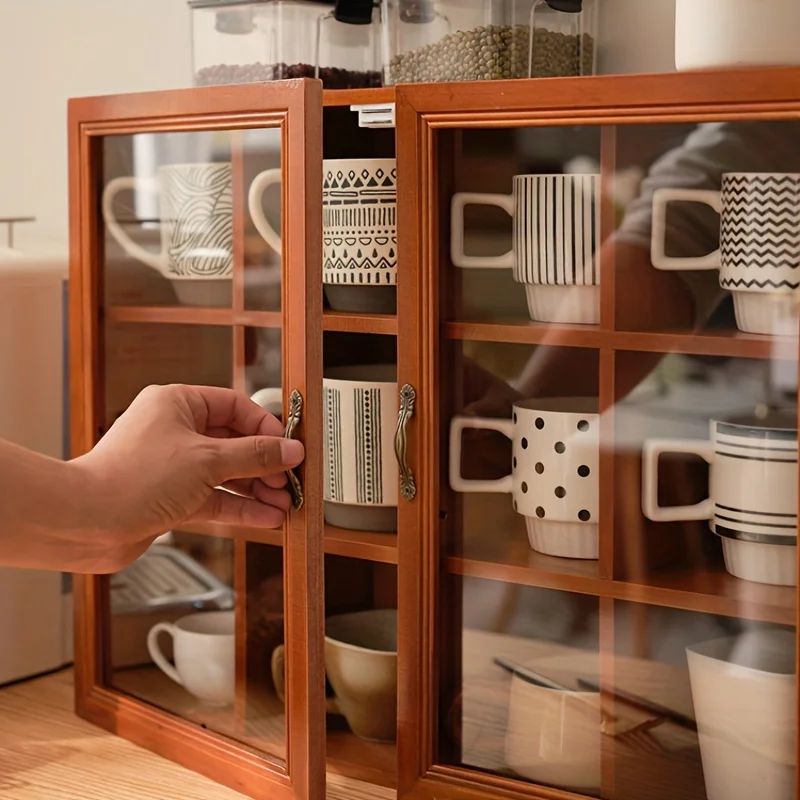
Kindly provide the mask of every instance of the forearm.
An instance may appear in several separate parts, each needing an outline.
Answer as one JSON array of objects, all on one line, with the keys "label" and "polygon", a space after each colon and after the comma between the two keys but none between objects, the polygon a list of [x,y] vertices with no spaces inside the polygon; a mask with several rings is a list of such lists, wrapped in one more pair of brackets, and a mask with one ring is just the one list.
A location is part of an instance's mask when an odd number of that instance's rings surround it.
[{"label": "forearm", "polygon": [[90,537],[101,535],[103,498],[95,491],[93,481],[80,460],[64,462],[35,453],[0,439],[0,565],[66,571],[82,571],[87,549],[80,544]]}]

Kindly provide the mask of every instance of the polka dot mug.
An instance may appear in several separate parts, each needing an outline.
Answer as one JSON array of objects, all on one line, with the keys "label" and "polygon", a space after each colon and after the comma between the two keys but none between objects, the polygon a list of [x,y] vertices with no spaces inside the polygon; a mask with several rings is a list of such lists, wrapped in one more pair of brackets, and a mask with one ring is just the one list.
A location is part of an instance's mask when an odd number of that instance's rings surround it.
[{"label": "polka dot mug", "polygon": [[[463,493],[511,493],[515,511],[525,517],[529,541],[534,550],[552,556],[595,560],[599,557],[598,534],[599,487],[599,425],[598,402],[592,398],[548,398],[523,401],[514,405],[512,420],[459,416],[451,420],[449,480],[452,490]],[[462,433],[466,428],[498,431],[513,441],[511,474],[497,480],[466,480],[461,475]]]}]

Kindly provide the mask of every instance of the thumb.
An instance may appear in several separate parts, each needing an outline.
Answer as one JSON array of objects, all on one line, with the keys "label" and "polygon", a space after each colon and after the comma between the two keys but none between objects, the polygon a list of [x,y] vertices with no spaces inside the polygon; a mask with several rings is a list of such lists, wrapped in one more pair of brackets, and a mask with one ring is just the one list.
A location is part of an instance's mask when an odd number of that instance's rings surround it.
[{"label": "thumb", "polygon": [[227,481],[236,479],[265,477],[286,471],[299,465],[305,456],[304,446],[299,441],[271,436],[248,436],[230,439],[214,439],[215,467],[214,482],[219,485]]}]

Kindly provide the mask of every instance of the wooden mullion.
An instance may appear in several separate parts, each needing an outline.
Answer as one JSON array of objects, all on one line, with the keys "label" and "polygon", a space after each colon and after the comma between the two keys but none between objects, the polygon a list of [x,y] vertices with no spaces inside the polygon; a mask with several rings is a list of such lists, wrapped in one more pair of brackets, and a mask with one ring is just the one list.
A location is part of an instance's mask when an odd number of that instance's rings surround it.
[{"label": "wooden mullion", "polygon": [[232,180],[232,216],[233,240],[232,263],[232,307],[234,312],[243,312],[245,307],[245,240],[248,214],[247,207],[247,188],[245,184],[245,166],[244,139],[245,133],[241,131],[231,131],[230,136]]}]

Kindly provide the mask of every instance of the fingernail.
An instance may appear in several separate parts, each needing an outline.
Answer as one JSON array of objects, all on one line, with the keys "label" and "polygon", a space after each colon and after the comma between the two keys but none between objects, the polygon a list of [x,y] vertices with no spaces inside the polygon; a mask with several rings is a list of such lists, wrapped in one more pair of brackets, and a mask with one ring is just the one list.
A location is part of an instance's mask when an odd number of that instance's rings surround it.
[{"label": "fingernail", "polygon": [[304,446],[298,440],[281,439],[281,456],[284,464],[298,465],[303,460],[304,456]]}]

